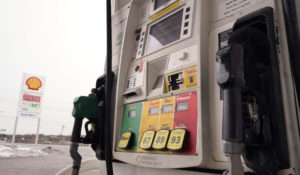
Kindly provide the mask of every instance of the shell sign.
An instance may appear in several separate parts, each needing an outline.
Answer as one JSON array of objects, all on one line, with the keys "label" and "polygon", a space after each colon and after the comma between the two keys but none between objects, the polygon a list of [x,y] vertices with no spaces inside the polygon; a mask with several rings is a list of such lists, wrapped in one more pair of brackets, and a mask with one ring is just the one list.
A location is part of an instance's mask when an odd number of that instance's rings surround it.
[{"label": "shell sign", "polygon": [[19,98],[17,117],[23,117],[38,118],[40,117],[42,105],[44,90],[46,82],[46,78],[41,76],[34,75],[25,73],[23,73],[21,89],[21,90]]},{"label": "shell sign", "polygon": [[39,90],[40,87],[42,87],[42,82],[39,78],[35,77],[31,77],[26,80],[26,84],[28,88],[28,89],[35,90]]}]

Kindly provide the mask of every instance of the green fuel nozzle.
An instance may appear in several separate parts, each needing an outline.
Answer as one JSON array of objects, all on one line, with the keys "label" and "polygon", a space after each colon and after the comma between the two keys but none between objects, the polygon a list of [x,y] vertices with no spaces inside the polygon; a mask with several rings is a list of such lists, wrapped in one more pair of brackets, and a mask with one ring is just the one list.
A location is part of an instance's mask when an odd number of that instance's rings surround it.
[{"label": "green fuel nozzle", "polygon": [[[72,113],[73,117],[75,118],[73,128],[71,139],[71,142],[82,143],[91,143],[91,140],[88,138],[86,138],[90,136],[91,129],[89,132],[88,128],[89,123],[90,124],[92,125],[92,131],[99,115],[99,111],[98,102],[97,96],[92,93],[87,96],[81,96],[74,99],[73,105],[74,105]],[[81,134],[82,122],[84,118],[88,119],[88,122],[87,122],[85,127],[86,131],[86,136],[85,138],[81,138]]]},{"label": "green fuel nozzle", "polygon": [[[74,118],[74,123],[71,138],[70,154],[73,160],[73,166],[72,175],[78,175],[82,158],[78,151],[79,143],[90,144],[94,142],[95,140],[95,126],[98,120],[99,114],[98,99],[96,95],[92,93],[87,96],[81,96],[74,99],[73,105],[74,105],[73,109],[72,114]],[[85,130],[86,134],[85,137],[81,137],[82,124],[84,117],[88,120],[85,124]],[[91,129],[89,129],[89,125],[91,125]]]},{"label": "green fuel nozzle", "polygon": [[[71,138],[70,153],[73,160],[73,166],[72,175],[78,175],[82,158],[81,157],[78,151],[79,143],[87,144],[91,144],[92,149],[96,152],[96,157],[101,160],[105,159],[104,158],[104,147],[105,143],[104,138],[104,120],[105,116],[104,112],[105,90],[105,80],[106,76],[104,75],[98,78],[96,82],[96,87],[92,89],[90,94],[87,96],[80,96],[74,99],[73,104],[73,108],[72,115],[74,118],[74,123]],[[86,135],[83,138],[81,135],[82,125],[83,119],[87,119],[84,125]]]},{"label": "green fuel nozzle", "polygon": [[72,114],[74,118],[86,118],[88,119],[97,118],[98,116],[99,111],[98,106],[98,101],[96,96],[97,95],[92,93],[87,96],[82,96],[75,98],[73,103],[74,105],[73,111]]}]

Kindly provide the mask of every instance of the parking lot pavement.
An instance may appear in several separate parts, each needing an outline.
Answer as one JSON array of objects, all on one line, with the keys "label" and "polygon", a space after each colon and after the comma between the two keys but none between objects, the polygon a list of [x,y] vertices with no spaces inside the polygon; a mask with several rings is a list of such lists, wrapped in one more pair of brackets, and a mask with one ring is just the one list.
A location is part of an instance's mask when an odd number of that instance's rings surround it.
[{"label": "parking lot pavement", "polygon": [[[63,145],[39,145],[37,146],[49,153],[46,155],[31,157],[0,157],[0,174],[3,175],[53,175],[65,167],[71,164],[72,160],[69,154],[69,146],[67,145],[61,146]],[[82,156],[84,160],[95,158],[94,153],[90,147],[79,147],[79,151]],[[33,147],[36,145],[21,144],[27,147]]]}]

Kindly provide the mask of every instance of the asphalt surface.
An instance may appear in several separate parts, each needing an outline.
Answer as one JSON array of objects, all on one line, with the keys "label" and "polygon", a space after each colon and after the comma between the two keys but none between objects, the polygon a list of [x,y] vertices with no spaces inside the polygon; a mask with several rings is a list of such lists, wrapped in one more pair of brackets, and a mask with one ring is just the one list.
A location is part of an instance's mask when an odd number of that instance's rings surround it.
[{"label": "asphalt surface", "polygon": [[[3,175],[53,175],[62,169],[71,164],[72,164],[72,160],[69,154],[69,145],[37,145],[37,147],[45,149],[49,151],[48,155],[41,156],[35,157],[14,157],[6,158],[0,157],[0,174]],[[87,146],[79,147],[79,151],[84,161],[85,160],[95,158],[95,155],[91,148]],[[33,147],[36,145],[23,144],[24,146],[29,147]],[[51,147],[51,149],[47,149],[47,147]]]}]

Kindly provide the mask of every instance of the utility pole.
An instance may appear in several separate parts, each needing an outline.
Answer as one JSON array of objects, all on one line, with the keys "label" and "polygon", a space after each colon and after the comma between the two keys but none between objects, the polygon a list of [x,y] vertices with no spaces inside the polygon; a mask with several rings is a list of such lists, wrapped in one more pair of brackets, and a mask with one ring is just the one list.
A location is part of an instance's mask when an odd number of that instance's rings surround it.
[{"label": "utility pole", "polygon": [[65,125],[62,125],[61,134],[60,133],[61,137],[63,135],[63,131],[65,127]]},{"label": "utility pole", "polygon": [[15,146],[15,139],[17,126],[18,120],[18,116],[16,116],[15,121],[13,134],[12,139],[12,145]]}]

